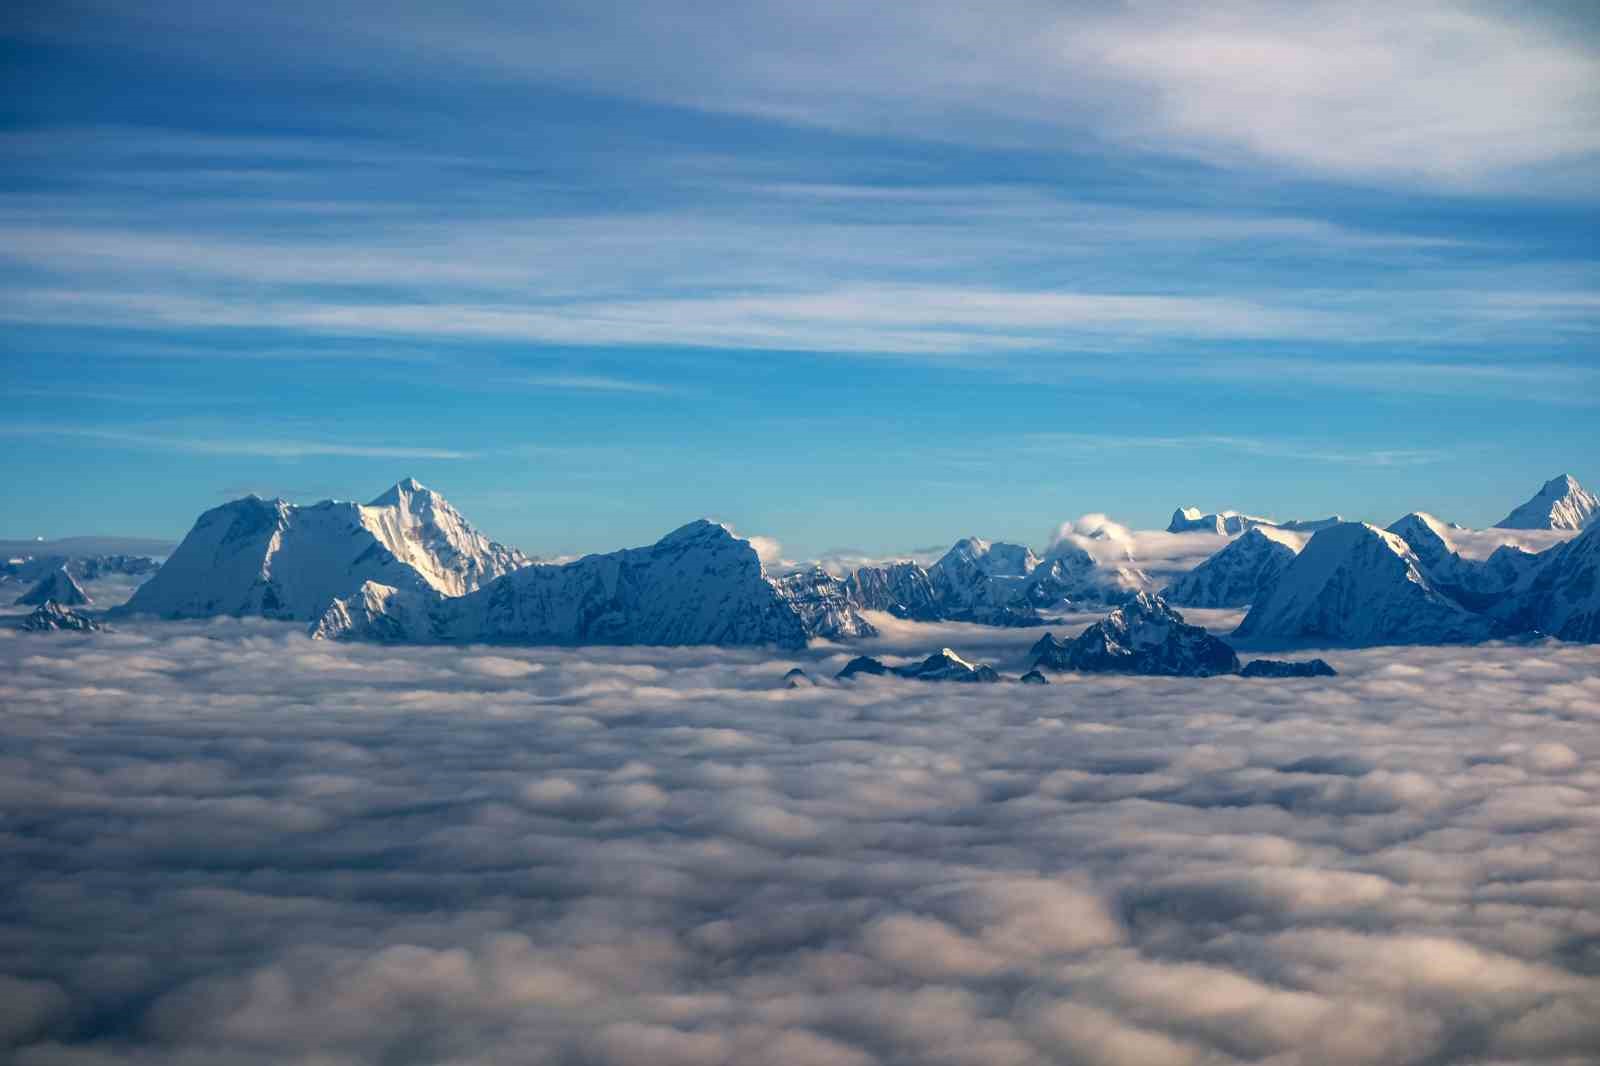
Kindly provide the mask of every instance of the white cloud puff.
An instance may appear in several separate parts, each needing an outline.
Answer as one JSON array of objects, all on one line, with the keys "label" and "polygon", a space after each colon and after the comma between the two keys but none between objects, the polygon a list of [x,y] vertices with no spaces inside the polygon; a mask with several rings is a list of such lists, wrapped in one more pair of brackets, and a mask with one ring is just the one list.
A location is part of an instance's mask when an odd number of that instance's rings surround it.
[{"label": "white cloud puff", "polygon": [[[1600,649],[1556,644],[1328,652],[1339,678],[1281,682],[1070,677],[1048,687],[829,682],[844,652],[826,644],[781,661],[754,650],[394,648],[311,644],[294,625],[232,621],[134,626],[85,638],[21,634],[0,642],[0,897],[7,901],[0,957],[0,1056],[27,1066],[333,1062],[764,1063],[793,1066],[941,1063],[1579,1063],[1600,1043],[1600,855]],[[881,643],[907,654],[979,632],[904,624]],[[1034,633],[994,631],[983,654],[1014,673]],[[822,683],[788,691],[780,677],[798,663]]]}]

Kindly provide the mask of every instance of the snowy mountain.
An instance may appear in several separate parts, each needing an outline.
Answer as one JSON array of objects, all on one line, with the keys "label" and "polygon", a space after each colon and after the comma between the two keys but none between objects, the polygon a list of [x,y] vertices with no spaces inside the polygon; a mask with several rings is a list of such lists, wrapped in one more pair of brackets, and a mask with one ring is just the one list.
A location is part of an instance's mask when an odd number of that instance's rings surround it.
[{"label": "snowy mountain", "polygon": [[1402,537],[1363,523],[1334,525],[1315,534],[1263,598],[1253,606],[1234,634],[1238,638],[1299,641],[1313,639],[1352,644],[1455,643],[1486,639],[1502,629],[1488,618],[1472,613],[1444,593],[1425,575],[1425,564]]},{"label": "snowy mountain", "polygon": [[399,590],[460,595],[530,563],[526,556],[480,535],[440,496],[407,479],[367,505],[331,500],[307,506],[251,496],[207,511],[155,575],[136,591],[119,613],[182,617],[249,615],[295,620],[316,619],[335,597],[354,595],[367,581]]},{"label": "snowy mountain", "polygon": [[833,639],[852,639],[875,636],[878,632],[860,613],[845,582],[819,567],[812,567],[775,579],[775,584],[781,595],[797,613],[806,632],[810,635]]},{"label": "snowy mountain", "polygon": [[1514,510],[1494,528],[1513,529],[1534,529],[1581,530],[1596,522],[1600,509],[1600,498],[1584,489],[1574,477],[1565,474],[1547,481],[1532,498]]},{"label": "snowy mountain", "polygon": [[1491,596],[1502,596],[1517,586],[1526,582],[1542,563],[1541,555],[1514,545],[1503,545],[1495,550],[1478,568],[1474,576],[1474,583],[1480,593]]},{"label": "snowy mountain", "polygon": [[1151,582],[1126,553],[1114,564],[1098,560],[1080,545],[1068,540],[1059,540],[1032,571],[1027,592],[1030,603],[1039,608],[1115,605],[1126,601],[1140,592],[1150,590]]},{"label": "snowy mountain", "polygon": [[13,601],[20,605],[42,605],[51,601],[63,607],[80,606],[91,602],[90,598],[63,565],[43,575],[27,592]]},{"label": "snowy mountain", "polygon": [[909,561],[857,568],[844,582],[849,601],[859,609],[885,611],[897,617],[921,621],[954,620],[1001,626],[1025,626],[1039,623],[1038,609],[1086,603],[1101,604],[1121,602],[1149,584],[1134,566],[1102,567],[1088,552],[1066,541],[1057,545],[1042,559],[1025,546],[968,537],[959,541],[928,569]]},{"label": "snowy mountain", "polygon": [[1295,556],[1300,546],[1299,538],[1274,527],[1257,526],[1252,528],[1162,591],[1162,598],[1175,605],[1206,608],[1240,607],[1256,602],[1276,581]]},{"label": "snowy mountain", "polygon": [[528,565],[534,561],[519,551],[493,541],[472,527],[444,498],[411,478],[401,481],[361,509],[364,524],[400,562],[417,570],[431,587],[448,596],[461,596],[507,573]]},{"label": "snowy mountain", "polygon": [[1386,530],[1401,538],[1416,556],[1420,565],[1430,576],[1452,574],[1460,570],[1465,563],[1449,538],[1454,527],[1430,514],[1418,511],[1410,513],[1390,525]]},{"label": "snowy mountain", "polygon": [[312,635],[324,638],[457,643],[723,645],[773,644],[789,648],[803,646],[809,633],[803,613],[780,583],[764,576],[755,548],[720,525],[702,520],[683,526],[651,546],[585,557],[564,565],[537,564],[514,571],[463,597],[447,598],[430,589],[411,590],[365,585],[354,595],[337,599],[318,620]]},{"label": "snowy mountain", "polygon": [[1167,529],[1169,533],[1203,532],[1224,535],[1236,535],[1258,527],[1269,527],[1294,532],[1315,532],[1342,522],[1338,515],[1316,520],[1292,520],[1283,522],[1230,510],[1206,513],[1192,507],[1180,507],[1174,513]]},{"label": "snowy mountain", "polygon": [[20,623],[20,628],[26,631],[35,632],[65,631],[88,632],[103,630],[103,626],[93,619],[74,611],[52,600],[43,603]]},{"label": "snowy mountain", "polygon": [[1504,620],[1510,628],[1521,630],[1531,629],[1569,641],[1600,643],[1600,523],[1594,523],[1584,534],[1535,556],[1535,563],[1491,613]]},{"label": "snowy mountain", "polygon": [[1208,676],[1237,673],[1240,668],[1237,656],[1229,645],[1208,633],[1204,628],[1185,623],[1181,614],[1171,608],[1160,598],[1142,592],[1070,641],[1060,641],[1048,633],[1031,649],[1036,668],[1167,676]]},{"label": "snowy mountain", "polygon": [[904,561],[884,565],[858,567],[846,578],[846,592],[852,603],[862,610],[884,611],[900,618],[924,621],[936,621],[942,617],[941,607],[926,569],[914,562]]},{"label": "snowy mountain", "polygon": [[1005,543],[992,543],[976,537],[968,537],[959,541],[928,570],[929,580],[946,618],[981,617],[1010,608],[1027,609],[1029,579],[1039,560],[1028,547]]},{"label": "snowy mountain", "polygon": [[[1436,590],[1470,610],[1481,612],[1494,604],[1515,583],[1513,555],[1501,555],[1492,567],[1487,562],[1464,558],[1451,538],[1453,533],[1468,532],[1424,512],[1412,512],[1389,526],[1388,531],[1400,537],[1416,556],[1419,568]],[[1534,556],[1522,552],[1531,560]]]}]

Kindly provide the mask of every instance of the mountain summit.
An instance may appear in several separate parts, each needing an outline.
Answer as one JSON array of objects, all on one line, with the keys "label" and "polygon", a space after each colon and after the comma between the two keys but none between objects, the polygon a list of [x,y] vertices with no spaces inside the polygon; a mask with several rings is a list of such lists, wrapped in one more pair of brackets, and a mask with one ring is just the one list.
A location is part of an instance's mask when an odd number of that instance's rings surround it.
[{"label": "mountain summit", "polygon": [[1600,511],[1600,498],[1584,489],[1578,481],[1568,473],[1547,481],[1532,498],[1514,510],[1497,524],[1496,528],[1519,529],[1581,530],[1595,521]]},{"label": "mountain summit", "polygon": [[329,500],[306,506],[252,496],[206,511],[156,575],[138,589],[118,613],[184,617],[247,615],[306,621],[317,618],[336,597],[354,594],[367,582],[458,597],[531,562],[524,554],[488,539],[476,530],[442,497],[408,478],[367,504]]},{"label": "mountain summit", "polygon": [[510,571],[529,565],[533,560],[516,549],[493,541],[472,527],[444,497],[409,478],[396,484],[362,509],[365,523],[400,561],[418,570],[432,587],[446,595],[456,596],[465,594]]},{"label": "mountain summit", "polygon": [[61,566],[42,576],[32,588],[14,601],[19,605],[42,605],[51,601],[65,607],[80,606],[93,602],[65,567]]}]

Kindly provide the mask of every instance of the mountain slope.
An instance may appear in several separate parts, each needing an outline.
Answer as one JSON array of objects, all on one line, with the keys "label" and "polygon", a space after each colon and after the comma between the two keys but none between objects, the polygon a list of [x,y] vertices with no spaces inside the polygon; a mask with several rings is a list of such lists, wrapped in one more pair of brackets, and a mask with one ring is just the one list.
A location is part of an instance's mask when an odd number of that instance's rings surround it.
[{"label": "mountain slope", "polygon": [[1531,628],[1566,641],[1600,643],[1600,522],[1574,539],[1540,553],[1534,566],[1507,598],[1507,614],[1515,628]]},{"label": "mountain slope", "polygon": [[1319,639],[1348,644],[1451,643],[1485,639],[1500,630],[1490,619],[1473,614],[1439,591],[1424,574],[1422,563],[1404,540],[1392,533],[1352,521],[1317,532],[1259,603],[1255,604],[1233,635],[1239,638],[1282,640]]},{"label": "mountain slope", "polygon": [[465,596],[447,599],[431,591],[385,589],[372,584],[331,604],[316,625],[314,635],[325,638],[566,645],[599,644],[691,644],[803,646],[808,635],[804,618],[779,583],[764,576],[756,550],[721,526],[704,520],[683,526],[651,546],[586,557],[564,565],[537,564],[514,571]]},{"label": "mountain slope", "polygon": [[465,594],[511,571],[529,565],[533,560],[518,550],[495,542],[472,527],[443,497],[410,478],[399,482],[360,510],[362,522],[399,561],[414,568],[432,588],[450,597]]},{"label": "mountain slope", "polygon": [[1039,561],[1031,549],[1023,546],[968,537],[959,541],[928,570],[930,584],[947,617],[975,614],[1025,604],[1029,578]]},{"label": "mountain slope", "polygon": [[1496,524],[1495,528],[1526,529],[1580,530],[1595,522],[1600,514],[1600,498],[1584,489],[1571,475],[1563,474],[1545,483],[1535,495]]},{"label": "mountain slope", "polygon": [[877,635],[877,630],[864,618],[851,600],[849,590],[845,582],[831,575],[820,567],[811,567],[773,580],[780,594],[797,613],[806,632],[810,635],[833,639],[858,639]]},{"label": "mountain slope", "polygon": [[1162,598],[1175,605],[1208,608],[1240,607],[1256,602],[1276,581],[1294,558],[1298,547],[1298,540],[1275,529],[1256,527],[1249,530],[1162,591]]},{"label": "mountain slope", "polygon": [[15,600],[15,604],[41,606],[48,602],[53,602],[64,607],[79,606],[92,602],[89,597],[64,566],[45,574],[26,592]]}]

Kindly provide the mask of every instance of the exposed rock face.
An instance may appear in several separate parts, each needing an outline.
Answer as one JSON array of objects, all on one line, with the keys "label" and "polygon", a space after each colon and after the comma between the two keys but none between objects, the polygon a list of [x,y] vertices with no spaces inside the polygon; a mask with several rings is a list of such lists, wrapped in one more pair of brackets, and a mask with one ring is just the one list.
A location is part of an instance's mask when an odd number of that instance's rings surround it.
[{"label": "exposed rock face", "polygon": [[1036,668],[1169,676],[1209,676],[1239,672],[1239,661],[1231,646],[1207,633],[1202,627],[1185,624],[1181,614],[1169,607],[1160,597],[1142,593],[1084,631],[1076,640],[1063,642],[1048,634],[1035,644]]},{"label": "exposed rock face", "polygon": [[1036,669],[1033,669],[1019,677],[1019,682],[1031,685],[1047,685],[1050,683],[1043,673]]},{"label": "exposed rock face", "polygon": [[866,656],[859,656],[849,661],[835,676],[839,679],[848,679],[859,675],[882,676],[890,672],[889,668],[882,662],[874,658]]},{"label": "exposed rock face", "polygon": [[1102,566],[1085,550],[1067,541],[1058,544],[1042,559],[1023,546],[969,537],[957,542],[936,564],[926,569],[912,562],[858,568],[845,582],[850,601],[863,610],[882,610],[906,619],[922,621],[952,620],[997,626],[1026,626],[1040,623],[1039,609],[1087,604],[1102,605],[1120,603],[1148,586],[1148,579],[1133,566]]},{"label": "exposed rock face", "polygon": [[1256,602],[1276,581],[1295,556],[1297,542],[1278,531],[1257,527],[1251,529],[1166,588],[1161,595],[1169,603],[1185,606],[1208,608],[1242,607]]},{"label": "exposed rock face", "polygon": [[790,689],[815,687],[815,683],[803,669],[797,667],[790,670],[785,674],[783,679],[785,687]]},{"label": "exposed rock face", "polygon": [[14,601],[17,605],[42,605],[50,601],[63,606],[82,606],[92,602],[90,598],[63,565],[44,575],[26,592]]},{"label": "exposed rock face", "polygon": [[1241,623],[1235,635],[1241,638],[1267,638],[1293,641],[1315,639],[1350,644],[1458,643],[1485,639],[1503,631],[1503,627],[1453,601],[1424,574],[1422,562],[1406,542],[1394,534],[1363,523],[1345,523],[1317,533]]},{"label": "exposed rock face", "polygon": [[1067,665],[1073,641],[1069,640],[1062,640],[1047,632],[1030,649],[1029,658],[1037,664],[1056,670],[1065,670],[1071,668]]},{"label": "exposed rock face", "polygon": [[1535,495],[1496,524],[1496,528],[1529,529],[1581,530],[1596,522],[1600,512],[1600,498],[1584,489],[1571,475],[1563,474],[1545,483]]},{"label": "exposed rock face", "polygon": [[702,520],[688,524],[647,547],[585,557],[564,565],[536,564],[511,572],[471,594],[454,598],[369,585],[333,603],[314,627],[314,636],[427,642],[555,645],[620,644],[686,645],[691,644],[803,646],[808,635],[803,618],[776,583],[764,576],[755,548],[720,525]]},{"label": "exposed rock face", "polygon": [[856,604],[852,602],[845,582],[831,575],[818,566],[775,579],[775,585],[800,618],[803,627],[808,634],[834,640],[863,638],[877,635],[877,630],[860,614]]},{"label": "exposed rock face", "polygon": [[89,632],[103,630],[104,626],[93,619],[73,611],[53,601],[45,601],[23,620],[20,626],[23,630],[34,632],[61,631]]},{"label": "exposed rock face", "polygon": [[861,567],[854,571],[846,581],[847,593],[853,603],[863,610],[885,611],[899,618],[923,621],[940,620],[942,613],[927,570],[917,563],[906,561],[880,566]]},{"label": "exposed rock face", "polygon": [[1319,658],[1304,661],[1287,661],[1260,659],[1250,661],[1241,672],[1241,676],[1248,678],[1293,678],[1337,676],[1337,672],[1325,661]]}]

